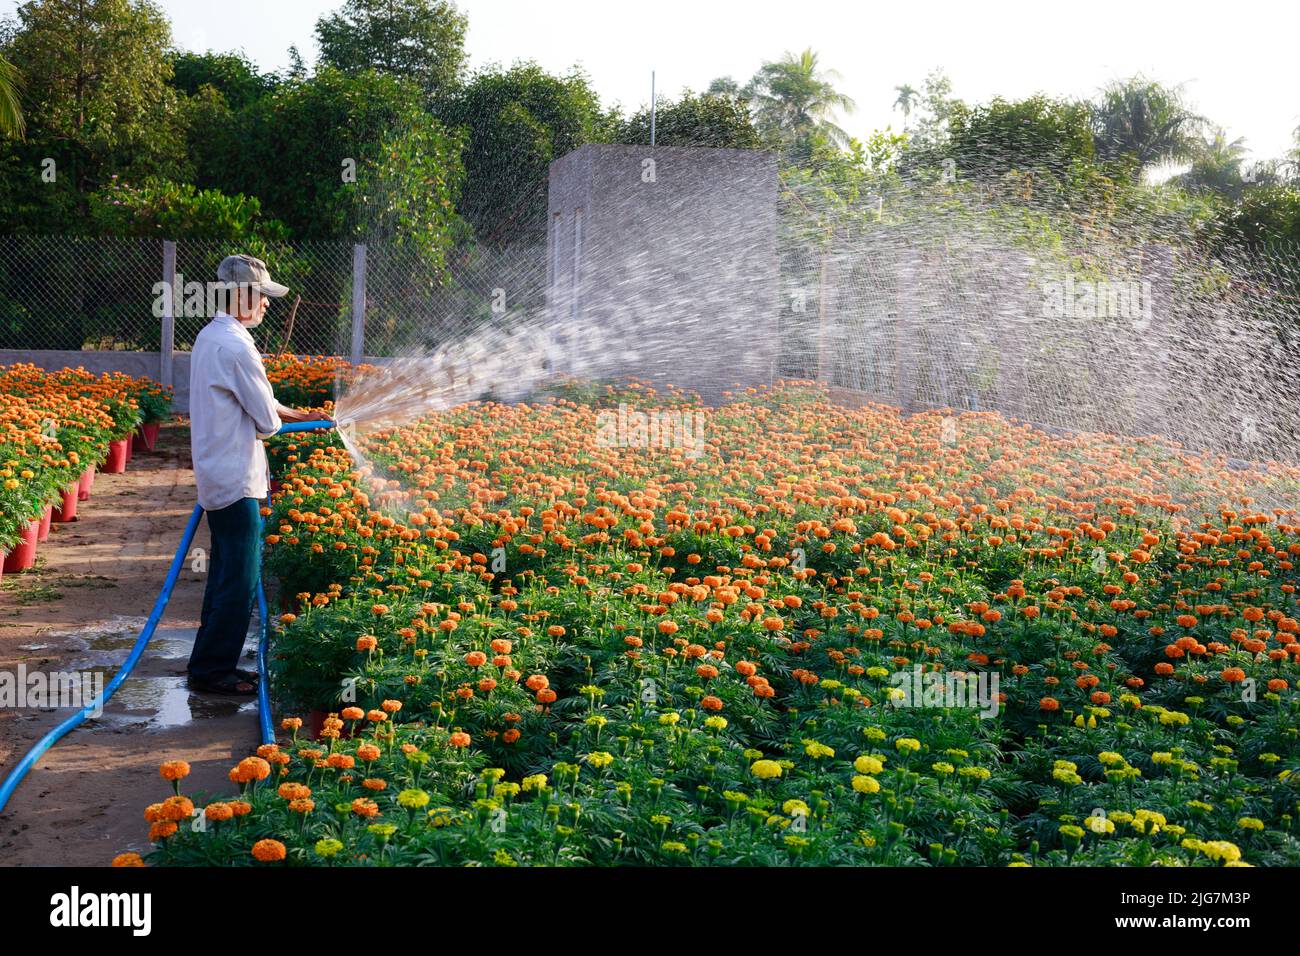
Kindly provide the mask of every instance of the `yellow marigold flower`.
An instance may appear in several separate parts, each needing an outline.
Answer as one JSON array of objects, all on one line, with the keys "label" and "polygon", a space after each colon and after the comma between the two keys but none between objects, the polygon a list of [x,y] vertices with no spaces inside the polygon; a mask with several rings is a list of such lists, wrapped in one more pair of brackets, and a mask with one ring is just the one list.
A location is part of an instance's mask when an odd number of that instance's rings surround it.
[{"label": "yellow marigold flower", "polygon": [[901,752],[916,752],[921,749],[921,745],[920,741],[914,738],[900,738],[895,743],[895,748]]},{"label": "yellow marigold flower", "polygon": [[764,759],[759,760],[752,764],[751,769],[751,773],[756,777],[760,779],[773,779],[781,776],[782,770],[779,763],[772,760]]},{"label": "yellow marigold flower", "polygon": [[862,774],[873,775],[882,772],[884,768],[882,759],[869,755],[862,755],[857,758],[854,763],[854,768]]},{"label": "yellow marigold flower", "polygon": [[332,858],[344,848],[344,844],[337,839],[328,838],[319,840],[314,847],[316,853],[323,858]]},{"label": "yellow marigold flower", "polygon": [[881,788],[880,784],[874,777],[860,774],[853,776],[851,782],[852,787],[856,792],[864,794],[874,794],[879,792]]}]

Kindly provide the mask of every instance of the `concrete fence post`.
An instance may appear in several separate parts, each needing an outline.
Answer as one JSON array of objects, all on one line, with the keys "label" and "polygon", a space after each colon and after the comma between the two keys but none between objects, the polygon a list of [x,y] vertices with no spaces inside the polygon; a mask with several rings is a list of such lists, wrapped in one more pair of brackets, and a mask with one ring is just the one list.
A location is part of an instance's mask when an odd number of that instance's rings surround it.
[{"label": "concrete fence post", "polygon": [[176,280],[176,254],[177,250],[175,241],[163,241],[163,281],[167,292],[161,322],[160,347],[160,382],[166,386],[174,386],[174,363]]},{"label": "concrete fence post", "polygon": [[353,364],[359,364],[364,354],[365,318],[366,302],[366,271],[367,249],[365,244],[354,244],[353,249],[352,314],[351,345],[351,360]]}]

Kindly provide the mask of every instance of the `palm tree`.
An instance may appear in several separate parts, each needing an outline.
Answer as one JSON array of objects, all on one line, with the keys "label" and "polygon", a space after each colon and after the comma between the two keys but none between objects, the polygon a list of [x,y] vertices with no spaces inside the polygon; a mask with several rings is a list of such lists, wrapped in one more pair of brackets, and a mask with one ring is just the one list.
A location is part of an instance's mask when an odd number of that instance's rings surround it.
[{"label": "palm tree", "polygon": [[788,145],[806,148],[814,137],[821,137],[838,146],[849,142],[849,135],[831,120],[836,109],[852,114],[857,106],[850,97],[835,90],[833,83],[842,78],[836,71],[819,69],[816,53],[808,49],[797,55],[787,53],[780,61],[764,63],[747,89],[752,89],[755,117],[760,129],[775,135]]},{"label": "palm tree", "polygon": [[906,130],[909,117],[919,96],[919,92],[909,84],[903,84],[894,88],[898,95],[892,107],[902,111],[904,118],[904,129]]},{"label": "palm tree", "polygon": [[1094,133],[1098,155],[1106,159],[1118,159],[1126,155],[1135,158],[1140,170],[1169,161],[1187,160],[1193,157],[1200,142],[1198,135],[1205,122],[1204,118],[1194,113],[1185,103],[1180,88],[1167,88],[1156,82],[1136,77],[1112,83],[1102,91],[1101,102],[1094,107]]},{"label": "palm tree", "polygon": [[1229,141],[1223,128],[1216,128],[1211,137],[1201,144],[1192,160],[1191,168],[1179,178],[1179,182],[1187,188],[1208,190],[1230,198],[1238,198],[1246,181],[1241,168],[1247,153],[1244,137]]},{"label": "palm tree", "polygon": [[2,57],[0,57],[0,135],[21,137],[26,129],[22,113],[19,94],[21,87],[21,76],[15,67]]}]

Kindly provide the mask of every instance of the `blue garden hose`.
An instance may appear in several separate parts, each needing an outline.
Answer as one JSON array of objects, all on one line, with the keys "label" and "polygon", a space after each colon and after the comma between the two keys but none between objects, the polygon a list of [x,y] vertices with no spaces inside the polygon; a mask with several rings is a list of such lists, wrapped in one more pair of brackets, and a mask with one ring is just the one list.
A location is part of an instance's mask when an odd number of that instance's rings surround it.
[{"label": "blue garden hose", "polygon": [[[15,789],[39,758],[64,736],[101,708],[129,675],[156,630],[167,605],[203,513],[201,506],[196,505],[190,516],[183,535],[155,604],[137,640],[122,666],[98,697],[64,720],[39,740],[5,778],[0,787],[0,813],[4,810]],[[265,659],[268,637],[267,608],[260,573],[257,588],[260,623],[260,635],[258,651],[258,696],[260,731],[263,744],[274,742]],[[300,431],[332,428],[335,422],[323,420],[284,425],[277,434]]]}]

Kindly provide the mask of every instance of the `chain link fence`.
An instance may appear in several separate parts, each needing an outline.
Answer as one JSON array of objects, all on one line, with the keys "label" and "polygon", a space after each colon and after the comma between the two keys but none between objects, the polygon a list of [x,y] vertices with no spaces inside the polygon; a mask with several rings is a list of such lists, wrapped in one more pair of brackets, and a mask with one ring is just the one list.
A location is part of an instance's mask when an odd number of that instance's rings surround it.
[{"label": "chain link fence", "polygon": [[[904,408],[994,409],[1021,419],[1068,429],[1163,435],[1191,445],[1211,444],[1253,457],[1300,446],[1300,250],[1286,245],[1214,260],[1164,245],[1106,249],[1104,277],[1066,275],[1057,259],[1036,260],[1030,251],[957,230],[946,235],[931,223],[780,243],[776,376],[815,380]],[[436,348],[490,324],[500,329],[547,313],[547,248],[539,241],[453,250],[443,273],[431,274],[411,251],[397,243],[318,241],[266,249],[270,272],[292,292],[274,303],[255,335],[263,352],[383,357]],[[11,350],[160,350],[167,334],[159,303],[168,243],[150,239],[0,236],[0,348]],[[174,349],[185,352],[210,314],[204,291],[230,247],[223,242],[183,240],[175,243]],[[1100,283],[1089,312],[1051,308],[1052,289],[1075,281]],[[1113,287],[1117,285],[1133,291],[1116,312]]]},{"label": "chain link fence", "polygon": [[[487,322],[520,320],[545,308],[545,248],[539,245],[454,249],[442,274],[431,273],[412,250],[393,242],[367,243],[359,259],[354,243],[331,241],[309,241],[257,251],[267,262],[273,278],[291,289],[287,296],[274,302],[254,335],[263,351],[309,354],[389,356],[447,341]],[[0,350],[115,350],[160,351],[164,333],[162,298],[166,273],[166,243],[157,239],[47,236],[0,236]],[[186,352],[214,309],[207,293],[221,259],[232,252],[229,242],[182,239],[174,243],[173,348]],[[357,308],[364,310],[364,321],[357,323]],[[364,296],[355,296],[359,282]]]}]

